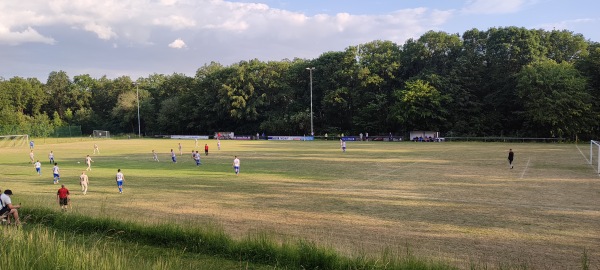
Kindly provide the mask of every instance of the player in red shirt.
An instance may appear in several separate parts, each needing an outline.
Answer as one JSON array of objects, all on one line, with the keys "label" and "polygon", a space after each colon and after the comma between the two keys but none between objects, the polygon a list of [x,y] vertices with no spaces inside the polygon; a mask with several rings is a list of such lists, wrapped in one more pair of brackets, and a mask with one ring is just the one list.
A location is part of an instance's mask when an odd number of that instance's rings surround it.
[{"label": "player in red shirt", "polygon": [[69,200],[69,190],[63,185],[60,186],[62,187],[58,190],[57,195],[57,199],[61,208],[62,211],[66,211],[68,206]]},{"label": "player in red shirt", "polygon": [[205,146],[205,155],[208,155],[209,147],[206,143]]}]

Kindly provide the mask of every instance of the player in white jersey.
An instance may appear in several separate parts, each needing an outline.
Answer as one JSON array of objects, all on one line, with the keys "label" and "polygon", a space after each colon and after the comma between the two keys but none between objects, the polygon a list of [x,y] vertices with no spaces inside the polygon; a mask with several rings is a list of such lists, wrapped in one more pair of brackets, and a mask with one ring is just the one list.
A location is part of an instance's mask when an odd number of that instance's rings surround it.
[{"label": "player in white jersey", "polygon": [[36,172],[39,174],[37,175],[41,175],[41,163],[38,159],[37,161],[34,166],[35,166]]},{"label": "player in white jersey", "polygon": [[55,184],[59,183],[60,179],[60,170],[57,164],[58,163],[54,163],[53,171],[54,183]]},{"label": "player in white jersey", "polygon": [[234,158],[233,164],[234,170],[236,175],[239,175],[240,167],[240,161],[238,157],[236,155]]},{"label": "player in white jersey", "polygon": [[121,169],[118,169],[118,171],[116,175],[116,181],[118,186],[119,192],[120,193],[124,192],[122,187],[124,180],[124,176],[122,172],[121,174]]},{"label": "player in white jersey", "polygon": [[50,152],[48,156],[50,163],[51,164],[52,164],[56,161],[54,159],[54,155],[53,151],[50,151]]},{"label": "player in white jersey", "polygon": [[29,154],[30,159],[30,163],[33,164],[35,163],[34,154],[32,149]]},{"label": "player in white jersey", "polygon": [[87,167],[86,171],[91,171],[91,163],[94,162],[88,154],[85,160]]},{"label": "player in white jersey", "polygon": [[182,156],[182,146],[180,142],[178,145],[179,153],[180,151],[180,156]]},{"label": "player in white jersey", "polygon": [[201,160],[200,155],[196,149],[196,152],[192,154],[197,166],[201,165]]},{"label": "player in white jersey", "polygon": [[174,151],[172,150],[174,149],[171,149],[171,153],[172,161],[173,163],[177,163],[176,159],[176,155]]},{"label": "player in white jersey", "polygon": [[156,150],[152,150],[153,158],[154,161],[159,162],[159,160],[156,152],[154,151]]},{"label": "player in white jersey", "polygon": [[97,144],[94,144],[94,150],[93,154],[99,154],[99,148]]},{"label": "player in white jersey", "polygon": [[86,195],[87,193],[88,188],[89,180],[88,176],[85,173],[85,171],[82,171],[82,174],[80,176],[80,184],[82,189],[83,195]]}]

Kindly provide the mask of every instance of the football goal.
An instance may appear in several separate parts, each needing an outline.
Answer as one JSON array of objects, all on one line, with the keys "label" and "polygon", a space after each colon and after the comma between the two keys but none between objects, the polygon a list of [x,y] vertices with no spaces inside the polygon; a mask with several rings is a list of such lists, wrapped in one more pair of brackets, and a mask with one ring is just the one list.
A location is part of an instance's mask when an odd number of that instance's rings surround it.
[{"label": "football goal", "polygon": [[24,135],[4,135],[0,136],[0,147],[11,147],[22,146],[28,144],[29,140],[29,136],[26,134]]},{"label": "football goal", "polygon": [[595,166],[596,170],[596,172],[600,174],[600,141],[591,140],[590,143],[590,156],[588,161],[590,165],[598,164]]},{"label": "football goal", "polygon": [[110,133],[109,131],[101,130],[93,130],[93,137],[96,138],[110,138]]}]

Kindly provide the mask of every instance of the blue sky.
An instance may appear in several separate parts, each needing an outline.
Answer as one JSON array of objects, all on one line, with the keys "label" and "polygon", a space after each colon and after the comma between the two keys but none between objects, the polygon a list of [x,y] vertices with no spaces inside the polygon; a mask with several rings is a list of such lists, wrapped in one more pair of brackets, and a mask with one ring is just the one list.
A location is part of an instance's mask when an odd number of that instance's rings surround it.
[{"label": "blue sky", "polygon": [[383,0],[363,1],[353,0],[241,0],[235,1],[213,0],[81,0],[75,1],[53,0],[2,0],[0,4],[0,77],[7,79],[15,76],[36,77],[45,83],[49,72],[63,70],[71,76],[88,74],[96,78],[105,75],[112,79],[119,76],[144,77],[154,73],[168,74],[181,73],[193,76],[198,68],[213,61],[227,65],[237,62],[256,58],[264,61],[300,58],[312,59],[327,51],[340,51],[350,46],[377,40],[390,40],[402,45],[409,38],[416,38],[430,30],[460,34],[472,28],[483,30],[493,27],[514,26],[539,29],[565,29],[582,34],[588,39],[600,42],[600,1],[584,0],[579,1],[541,0]]}]

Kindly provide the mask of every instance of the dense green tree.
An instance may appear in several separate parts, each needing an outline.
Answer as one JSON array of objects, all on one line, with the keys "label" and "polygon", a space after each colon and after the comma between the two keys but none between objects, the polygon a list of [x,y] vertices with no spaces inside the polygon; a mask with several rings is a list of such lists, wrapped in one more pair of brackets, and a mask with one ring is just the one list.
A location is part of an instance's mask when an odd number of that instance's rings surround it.
[{"label": "dense green tree", "polygon": [[396,90],[394,94],[398,101],[394,109],[394,117],[397,121],[406,126],[411,130],[439,130],[446,120],[447,115],[446,104],[448,103],[449,97],[443,94],[427,82],[421,80],[407,81],[404,89]]},{"label": "dense green tree", "polygon": [[396,131],[398,128],[390,117],[394,90],[400,87],[399,74],[401,51],[398,45],[389,41],[375,41],[361,45],[358,54],[359,59],[357,76],[359,84],[358,87],[353,87],[352,92],[355,101],[356,113],[353,118],[354,127],[350,130],[356,133],[363,132],[380,133],[392,131]]},{"label": "dense green tree", "polygon": [[522,113],[525,117],[526,129],[532,136],[569,138],[574,139],[576,135],[589,132],[598,118],[598,113],[593,111],[592,97],[587,91],[587,83],[584,77],[569,63],[565,62],[557,63],[553,60],[540,60],[526,66],[518,75],[517,95],[524,108]]},{"label": "dense green tree", "polygon": [[72,84],[69,77],[66,72],[62,71],[58,72],[54,71],[49,74],[47,82],[44,87],[45,92],[49,97],[49,102],[46,111],[52,113],[57,112],[61,118],[64,114],[70,103],[74,102],[73,97],[71,94]]},{"label": "dense green tree", "polygon": [[556,30],[548,31],[538,30],[538,33],[541,38],[541,44],[545,53],[545,57],[553,60],[559,63],[564,61],[573,62],[580,58],[581,54],[587,52],[588,43],[581,34],[574,34],[573,32],[566,30]]}]

